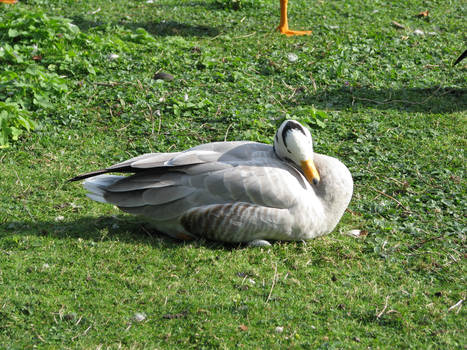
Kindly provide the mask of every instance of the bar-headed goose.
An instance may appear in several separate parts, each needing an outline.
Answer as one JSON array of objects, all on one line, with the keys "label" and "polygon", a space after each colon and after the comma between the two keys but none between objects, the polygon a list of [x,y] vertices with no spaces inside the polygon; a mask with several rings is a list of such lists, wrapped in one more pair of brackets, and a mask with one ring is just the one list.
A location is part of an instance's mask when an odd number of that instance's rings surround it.
[{"label": "bar-headed goose", "polygon": [[[312,139],[309,130],[296,121],[286,120],[281,124],[274,138],[274,145],[243,141],[207,143],[178,153],[157,153],[145,154],[105,169],[77,176],[70,181],[85,180],[83,185],[89,191],[88,196],[95,201],[113,204],[125,212],[142,216],[158,230],[176,238],[185,239],[198,237],[227,242],[253,242],[258,245],[267,244],[267,240],[284,240],[288,241],[305,240],[330,233],[338,223],[350,201],[353,190],[353,182],[350,172],[344,164],[335,158],[313,152]],[[133,173],[128,176],[107,175],[112,172]]]}]

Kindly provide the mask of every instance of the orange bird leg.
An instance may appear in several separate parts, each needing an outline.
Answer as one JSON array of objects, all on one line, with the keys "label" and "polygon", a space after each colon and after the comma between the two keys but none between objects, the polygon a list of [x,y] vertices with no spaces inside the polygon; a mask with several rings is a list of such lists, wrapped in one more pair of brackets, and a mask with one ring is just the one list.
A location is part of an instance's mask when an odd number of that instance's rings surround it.
[{"label": "orange bird leg", "polygon": [[280,34],[284,34],[288,36],[297,35],[310,35],[312,31],[301,31],[291,30],[288,28],[287,9],[288,0],[280,0],[280,13],[281,11],[280,23],[278,27],[278,30],[282,33]]}]

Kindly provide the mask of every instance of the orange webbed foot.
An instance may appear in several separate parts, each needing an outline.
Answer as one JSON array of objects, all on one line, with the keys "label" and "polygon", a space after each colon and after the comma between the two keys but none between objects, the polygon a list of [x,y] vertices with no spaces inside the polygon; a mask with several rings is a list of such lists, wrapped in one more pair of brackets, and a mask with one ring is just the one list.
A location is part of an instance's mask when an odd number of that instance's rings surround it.
[{"label": "orange webbed foot", "polygon": [[307,31],[291,30],[287,28],[278,26],[278,30],[279,32],[287,36],[304,35],[311,35],[312,31]]}]

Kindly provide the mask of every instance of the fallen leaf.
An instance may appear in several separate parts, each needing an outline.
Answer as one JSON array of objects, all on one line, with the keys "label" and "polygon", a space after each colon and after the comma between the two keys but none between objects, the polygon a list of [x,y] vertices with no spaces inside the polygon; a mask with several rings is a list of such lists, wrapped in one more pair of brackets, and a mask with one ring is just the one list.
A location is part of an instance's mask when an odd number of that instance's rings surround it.
[{"label": "fallen leaf", "polygon": [[184,312],[173,314],[167,314],[163,315],[163,318],[166,319],[175,319],[182,318],[186,317],[188,313],[187,311],[182,311]]},{"label": "fallen leaf", "polygon": [[36,61],[41,61],[42,60],[42,56],[40,55],[36,55],[31,58]]},{"label": "fallen leaf", "polygon": [[406,29],[404,28],[406,27],[401,24],[395,21],[393,21],[391,22],[393,26],[399,29]]},{"label": "fallen leaf", "polygon": [[422,11],[417,14],[416,17],[422,18],[423,17],[428,17],[429,13],[429,10],[425,10],[427,11]]},{"label": "fallen leaf", "polygon": [[248,327],[246,325],[242,324],[239,326],[239,329],[243,331],[247,331],[248,329]]}]

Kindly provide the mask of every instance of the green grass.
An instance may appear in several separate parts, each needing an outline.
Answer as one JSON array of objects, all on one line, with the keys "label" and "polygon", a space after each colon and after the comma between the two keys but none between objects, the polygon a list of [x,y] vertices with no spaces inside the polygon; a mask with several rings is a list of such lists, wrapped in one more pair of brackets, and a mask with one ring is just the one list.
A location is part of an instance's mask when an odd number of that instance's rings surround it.
[{"label": "green grass", "polygon": [[[292,29],[313,29],[310,37],[285,38],[274,32],[280,18],[277,0],[133,1],[25,0],[14,6],[0,5],[0,46],[8,49],[0,54],[0,126],[10,147],[0,149],[0,349],[54,348],[69,349],[235,348],[434,348],[466,348],[465,306],[450,307],[466,299],[466,218],[465,148],[466,144],[467,77],[465,63],[451,68],[452,61],[466,48],[465,2],[461,1],[367,1],[290,1],[289,21]],[[179,151],[201,143],[226,140],[252,140],[271,143],[276,128],[286,115],[307,123],[313,131],[316,151],[340,158],[352,171],[356,190],[347,213],[332,235],[304,243],[276,243],[271,249],[234,247],[208,242],[178,243],[148,230],[134,218],[87,199],[81,186],[64,182],[76,174],[97,169],[145,152]],[[151,78],[160,70],[173,74],[174,81],[157,81]],[[357,239],[342,234],[353,228],[366,234]],[[429,19],[416,18],[417,13],[429,9]],[[142,312],[147,317],[139,323],[133,316]],[[298,61],[290,62],[288,54],[297,54]],[[392,20],[404,25],[404,30],[394,27]],[[21,117],[35,124],[20,123]],[[419,28],[425,35],[413,34]]]}]

